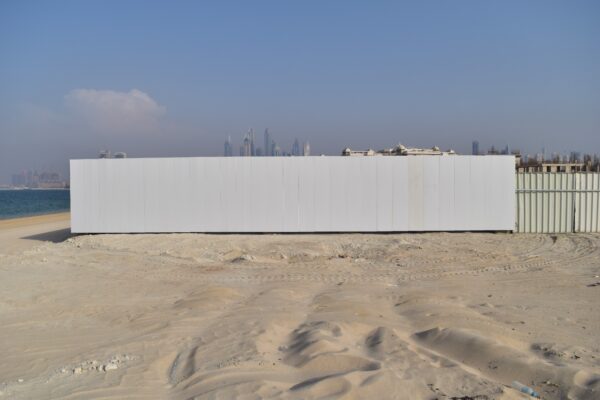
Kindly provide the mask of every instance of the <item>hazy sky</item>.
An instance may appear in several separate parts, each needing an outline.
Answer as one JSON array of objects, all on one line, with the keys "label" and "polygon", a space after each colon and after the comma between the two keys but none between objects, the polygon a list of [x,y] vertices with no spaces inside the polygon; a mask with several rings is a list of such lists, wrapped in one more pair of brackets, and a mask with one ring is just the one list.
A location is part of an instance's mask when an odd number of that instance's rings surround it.
[{"label": "hazy sky", "polygon": [[265,126],[285,149],[290,147],[294,137],[310,141],[313,153],[339,154],[343,148],[384,148],[400,142],[407,145],[451,147],[460,152],[470,152],[471,140],[478,139],[483,147],[509,145],[527,152],[576,150],[600,153],[600,1],[387,1],[122,1],[6,1],[0,1],[0,183],[8,182],[12,173],[27,168],[68,171],[68,159],[94,157],[102,148],[126,152],[131,156],[171,156],[222,155],[224,141],[229,134],[237,147],[245,130],[255,128],[260,146]]}]

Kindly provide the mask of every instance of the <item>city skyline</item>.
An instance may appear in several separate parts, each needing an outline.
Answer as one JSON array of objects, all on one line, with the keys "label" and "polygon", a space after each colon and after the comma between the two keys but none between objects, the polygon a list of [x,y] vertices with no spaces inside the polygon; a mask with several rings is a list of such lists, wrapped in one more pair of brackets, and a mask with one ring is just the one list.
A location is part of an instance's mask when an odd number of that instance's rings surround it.
[{"label": "city skyline", "polygon": [[68,159],[95,158],[100,149],[118,149],[133,157],[174,157],[223,155],[225,139],[231,134],[232,155],[239,155],[240,139],[254,126],[254,155],[259,147],[266,151],[262,129],[269,127],[281,151],[291,153],[295,140],[310,142],[311,154],[338,155],[344,147],[383,149],[403,142],[406,146],[452,148],[461,154],[470,154],[473,139],[479,141],[481,149],[509,144],[525,153],[600,153],[600,28],[600,3],[591,1],[486,3],[468,0],[454,5],[441,1],[368,4],[345,2],[291,4],[268,1],[255,4],[199,3],[171,4],[109,1],[34,3],[6,0],[0,6],[0,183],[9,183],[13,173],[26,169],[53,170],[68,178]]},{"label": "city skyline", "polygon": [[[532,164],[550,163],[548,164],[573,163],[580,164],[589,163],[593,171],[600,169],[600,155],[594,152],[570,151],[555,152],[547,153],[545,148],[541,148],[539,152],[523,152],[518,148],[511,148],[509,144],[499,147],[493,144],[483,150],[483,148],[478,140],[472,140],[471,145],[471,152],[456,153],[466,155],[488,155],[492,154],[507,155],[515,155],[519,157],[518,166],[525,166]],[[271,146],[271,153],[263,153],[262,148],[254,146],[254,153],[250,137],[254,137],[255,142],[256,138],[252,127],[242,138],[239,154],[234,151],[234,145],[230,134],[225,142],[222,156],[228,157],[267,156],[298,156],[321,155],[311,153],[309,142],[302,142],[302,147],[296,137],[289,152],[282,151],[280,146],[274,141],[271,133],[267,127],[264,133],[264,143],[265,147]],[[26,168],[17,172],[13,171],[10,176],[10,180],[6,182],[0,182],[0,187],[54,188],[63,187],[69,183],[68,176],[51,169]],[[128,158],[127,153],[119,152],[112,154],[110,150],[100,150],[94,158]],[[219,157],[218,153],[209,156]],[[378,151],[383,149],[369,149]],[[244,144],[247,137],[248,141]]]},{"label": "city skyline", "polygon": [[[250,156],[310,156],[310,145],[308,141],[303,141],[301,147],[297,137],[295,138],[290,151],[286,152],[273,138],[272,134],[269,132],[269,128],[265,128],[264,135],[264,147],[258,146],[256,136],[253,128],[250,128],[246,134],[242,137],[241,143],[239,149],[239,156],[247,157]],[[224,144],[224,148],[223,155],[226,157],[231,157],[235,155],[233,142],[230,134]]]}]

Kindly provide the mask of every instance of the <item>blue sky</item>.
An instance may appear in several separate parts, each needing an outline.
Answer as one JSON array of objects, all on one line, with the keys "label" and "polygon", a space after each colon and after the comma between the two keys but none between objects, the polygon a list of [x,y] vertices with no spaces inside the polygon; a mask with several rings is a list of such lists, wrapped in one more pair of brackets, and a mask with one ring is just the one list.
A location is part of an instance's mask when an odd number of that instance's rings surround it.
[{"label": "blue sky", "polygon": [[10,174],[25,168],[54,169],[66,173],[69,158],[94,157],[101,148],[127,152],[133,156],[221,155],[223,142],[229,134],[237,145],[246,129],[254,127],[262,145],[262,132],[267,126],[283,147],[289,148],[294,138],[309,140],[314,153],[338,154],[344,147],[381,148],[397,144],[450,147],[469,153],[471,140],[478,139],[483,147],[509,145],[527,152],[580,150],[600,153],[600,1],[416,1],[412,2],[296,1],[194,1],[161,2],[143,1],[4,1],[0,2],[0,183],[9,179]]}]

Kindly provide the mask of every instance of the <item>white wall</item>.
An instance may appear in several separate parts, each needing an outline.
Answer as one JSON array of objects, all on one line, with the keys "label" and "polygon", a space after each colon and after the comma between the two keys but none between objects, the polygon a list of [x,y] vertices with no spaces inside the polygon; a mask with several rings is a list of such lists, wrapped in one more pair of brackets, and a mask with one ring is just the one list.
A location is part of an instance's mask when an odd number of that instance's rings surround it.
[{"label": "white wall", "polygon": [[390,231],[514,230],[515,222],[515,185],[514,158],[510,156],[422,156],[316,157],[235,157],[71,160],[71,223],[73,232],[285,232]]}]

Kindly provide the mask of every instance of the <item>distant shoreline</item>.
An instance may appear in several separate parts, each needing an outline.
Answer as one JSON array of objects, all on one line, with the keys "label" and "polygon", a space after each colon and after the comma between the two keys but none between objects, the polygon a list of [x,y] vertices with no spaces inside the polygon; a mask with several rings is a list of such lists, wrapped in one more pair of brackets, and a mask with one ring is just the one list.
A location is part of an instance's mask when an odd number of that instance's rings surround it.
[{"label": "distant shoreline", "polygon": [[28,218],[42,217],[55,215],[62,214],[70,214],[70,209],[66,209],[62,210],[59,210],[29,214],[25,214],[16,216],[0,216],[0,222],[5,222],[13,220],[22,220]]},{"label": "distant shoreline", "polygon": [[26,215],[17,217],[7,218],[0,218],[0,230],[17,227],[28,226],[51,222],[67,220],[71,219],[70,218],[70,211],[61,211],[55,212],[42,214],[30,215]]},{"label": "distant shoreline", "polygon": [[16,187],[0,187],[0,190],[45,190],[70,190],[70,188],[34,188]]}]

